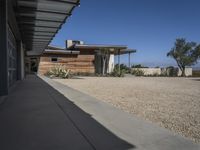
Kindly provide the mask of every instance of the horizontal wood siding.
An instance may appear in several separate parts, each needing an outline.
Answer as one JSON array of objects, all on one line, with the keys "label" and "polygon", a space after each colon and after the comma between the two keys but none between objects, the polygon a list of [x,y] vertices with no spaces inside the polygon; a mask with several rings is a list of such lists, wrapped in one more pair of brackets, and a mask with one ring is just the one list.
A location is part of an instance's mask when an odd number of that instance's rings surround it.
[{"label": "horizontal wood siding", "polygon": [[[40,57],[40,59],[38,73],[40,74],[44,74],[52,68],[53,68],[58,65],[63,65],[72,72],[75,73],[93,73],[95,72],[94,59],[94,55],[81,54],[79,55],[66,55],[68,54],[63,55],[45,54]],[[58,59],[58,61],[56,62],[51,62],[51,58],[53,57],[57,57]]]}]

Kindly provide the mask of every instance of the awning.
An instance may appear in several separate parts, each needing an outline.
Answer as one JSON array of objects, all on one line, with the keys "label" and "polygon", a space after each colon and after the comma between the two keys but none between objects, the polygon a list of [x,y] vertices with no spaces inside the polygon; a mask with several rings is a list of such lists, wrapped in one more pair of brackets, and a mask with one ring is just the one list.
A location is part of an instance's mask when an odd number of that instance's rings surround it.
[{"label": "awning", "polygon": [[134,53],[137,51],[133,49],[127,49],[127,46],[123,45],[111,45],[97,44],[99,45],[95,44],[96,45],[92,44],[76,44],[74,45],[73,46],[74,49],[83,50],[95,50],[96,52],[100,52],[102,50],[109,49],[110,52],[115,55],[120,55],[125,54]]},{"label": "awning", "polygon": [[76,54],[76,55],[80,53],[80,51],[68,50],[58,50],[44,49],[46,50],[42,53],[45,54]]},{"label": "awning", "polygon": [[95,48],[95,50],[108,49],[125,49],[128,47],[124,45],[111,45],[97,44],[93,45],[95,44],[75,44],[73,48],[76,49],[90,49],[94,50]]},{"label": "awning", "polygon": [[33,51],[40,53],[47,47],[53,38],[67,18],[70,16],[74,8],[79,5],[79,0],[17,0],[17,1],[16,7],[17,19],[22,37],[22,41],[24,42],[26,50]]},{"label": "awning", "polygon": [[[136,53],[136,50],[132,49],[123,49],[125,50],[121,50],[119,54],[121,55],[126,54]],[[116,52],[115,55],[118,55],[118,52]]]}]

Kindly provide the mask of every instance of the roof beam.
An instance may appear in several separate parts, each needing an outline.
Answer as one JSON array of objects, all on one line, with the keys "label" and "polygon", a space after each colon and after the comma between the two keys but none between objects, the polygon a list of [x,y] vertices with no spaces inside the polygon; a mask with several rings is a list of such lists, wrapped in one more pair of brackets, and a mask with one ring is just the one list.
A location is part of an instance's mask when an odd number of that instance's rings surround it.
[{"label": "roof beam", "polygon": [[22,25],[34,25],[32,26],[38,25],[46,27],[51,26],[49,27],[54,27],[58,28],[60,25],[60,23],[51,22],[39,21],[20,21],[19,24]]},{"label": "roof beam", "polygon": [[[75,2],[64,0],[56,0],[59,2],[70,4],[76,6],[80,5],[80,0],[77,1],[79,2]],[[52,1],[54,0],[50,0],[48,1]]]},{"label": "roof beam", "polygon": [[52,19],[42,19],[27,17],[22,17],[18,16],[18,21],[21,22],[30,22],[41,21],[46,22],[49,23],[47,22],[56,23],[62,23],[63,21]]},{"label": "roof beam", "polygon": [[42,30],[42,28],[37,29],[31,28],[21,28],[21,31],[27,32],[26,31],[39,32],[44,32],[51,33],[49,32],[56,33],[56,30],[54,31],[55,30],[51,31],[53,30],[48,31],[47,29]]},{"label": "roof beam", "polygon": [[46,39],[30,39],[32,40],[27,40],[25,41],[30,41],[31,43],[34,42],[48,42],[50,40]]},{"label": "roof beam", "polygon": [[36,40],[34,39],[39,40],[39,39],[42,40],[50,40],[52,38],[50,37],[51,38],[47,37],[26,37],[27,40]]},{"label": "roof beam", "polygon": [[49,38],[47,37],[52,38],[52,35],[23,35],[23,37],[32,38],[37,37],[35,38],[40,37],[42,37],[47,38]]},{"label": "roof beam", "polygon": [[71,16],[71,14],[67,12],[54,10],[47,10],[36,8],[32,8],[21,6],[19,10],[18,9],[19,14],[24,13],[33,14],[37,12],[46,13],[51,14],[55,14],[64,15]]},{"label": "roof beam", "polygon": [[[18,3],[19,6],[24,6],[25,3],[26,6],[26,8],[28,3],[30,7],[38,6],[36,5],[39,3],[43,3],[48,2],[48,1],[53,3],[55,3],[55,0],[48,0],[47,2],[47,0],[46,1],[42,0],[36,0],[38,1],[34,0],[27,0],[29,1],[25,0],[19,0]],[[80,5],[80,1],[76,2],[69,1],[65,0],[56,0],[56,3],[60,3],[67,4],[74,6],[76,6]]]},{"label": "roof beam", "polygon": [[27,34],[22,34],[24,37],[29,36],[42,36],[51,37],[55,35],[53,34],[47,34],[41,33],[43,34],[30,33],[25,33]]},{"label": "roof beam", "polygon": [[26,34],[33,33],[33,34],[36,33],[50,33],[55,34],[55,32],[47,31],[40,31],[26,30],[21,30],[26,32],[22,32]]},{"label": "roof beam", "polygon": [[[37,11],[33,11],[25,12],[27,11],[23,12],[17,13],[18,16],[22,16],[23,18],[23,16],[28,17],[40,18],[46,16],[46,17],[50,15],[54,15],[54,16],[51,17],[55,17],[55,15],[56,15],[63,16],[63,17],[70,16],[70,14],[68,13],[64,13],[60,14],[48,11],[49,12],[43,12],[39,11],[35,10]],[[38,13],[41,13],[39,14],[38,15],[37,17],[37,12]]]},{"label": "roof beam", "polygon": [[50,40],[52,38],[44,37],[26,37],[26,40],[32,40],[30,41],[37,40]]},{"label": "roof beam", "polygon": [[[36,16],[24,16],[20,14],[20,16],[18,13],[17,17],[19,21],[22,20],[26,20],[27,18],[32,21],[34,20],[35,21],[44,21],[48,22],[48,21],[52,22],[56,22],[63,23],[63,19],[48,18],[41,18],[41,16],[40,16],[36,18]],[[68,17],[67,15],[66,17]]]},{"label": "roof beam", "polygon": [[26,28],[30,29],[29,28],[33,29],[36,28],[42,28],[53,29],[57,29],[58,27],[45,26],[41,25],[24,25],[20,26],[20,28],[24,28],[22,29]]}]

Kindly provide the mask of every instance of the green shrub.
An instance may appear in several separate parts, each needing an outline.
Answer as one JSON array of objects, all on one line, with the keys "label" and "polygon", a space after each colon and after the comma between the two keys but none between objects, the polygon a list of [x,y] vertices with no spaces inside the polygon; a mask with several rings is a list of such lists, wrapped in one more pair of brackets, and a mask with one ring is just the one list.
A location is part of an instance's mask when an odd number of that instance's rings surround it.
[{"label": "green shrub", "polygon": [[200,70],[193,70],[192,75],[194,77],[200,77]]},{"label": "green shrub", "polygon": [[178,75],[178,68],[172,67],[174,66],[170,66],[168,67],[167,68],[167,76],[172,77],[177,77]]},{"label": "green shrub", "polygon": [[72,75],[79,76],[85,76],[94,77],[96,75],[94,73],[86,72],[77,72]]},{"label": "green shrub", "polygon": [[149,68],[140,64],[136,64],[138,65],[132,65],[131,68]]},{"label": "green shrub", "polygon": [[118,66],[115,66],[113,71],[110,75],[110,76],[115,77],[124,77],[126,72],[126,70],[124,69],[119,68],[121,69],[119,70]]},{"label": "green shrub", "polygon": [[[123,70],[123,72],[128,73],[130,73],[130,68],[128,67],[124,64],[120,64],[120,70]],[[114,68],[118,68],[119,66],[117,63]]]},{"label": "green shrub", "polygon": [[144,71],[140,69],[136,68],[138,69],[133,69],[131,72],[132,75],[139,76],[144,76]]},{"label": "green shrub", "polygon": [[160,76],[163,77],[167,77],[168,76],[167,73],[167,69],[165,68],[161,68],[161,72]]},{"label": "green shrub", "polygon": [[69,78],[73,75],[69,72],[71,71],[67,69],[63,66],[61,65],[57,65],[59,66],[56,66],[48,71],[47,72],[45,75],[51,78]]}]

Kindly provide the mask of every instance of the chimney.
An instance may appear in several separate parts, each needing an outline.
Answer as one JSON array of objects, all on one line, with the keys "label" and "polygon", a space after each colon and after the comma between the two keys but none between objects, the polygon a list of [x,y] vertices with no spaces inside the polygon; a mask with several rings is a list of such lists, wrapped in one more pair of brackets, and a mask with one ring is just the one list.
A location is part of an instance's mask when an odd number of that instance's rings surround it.
[{"label": "chimney", "polygon": [[70,49],[73,45],[73,41],[71,40],[66,40],[66,49]]},{"label": "chimney", "polygon": [[78,44],[84,45],[83,44],[85,43],[83,41],[73,40],[66,40],[66,49],[70,49],[73,45]]}]

